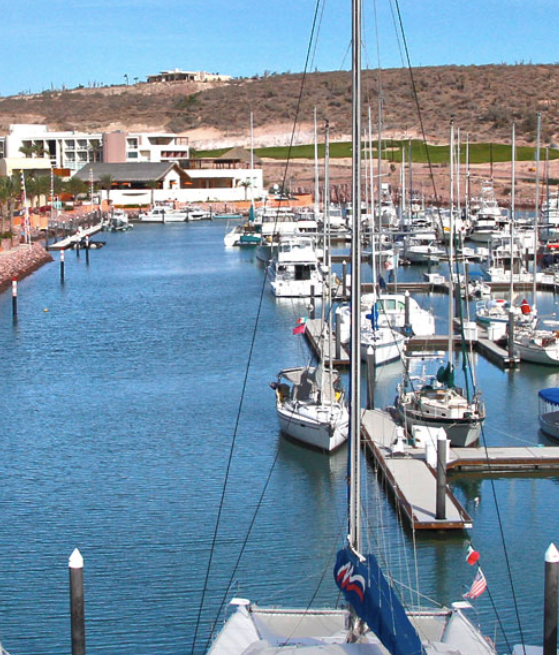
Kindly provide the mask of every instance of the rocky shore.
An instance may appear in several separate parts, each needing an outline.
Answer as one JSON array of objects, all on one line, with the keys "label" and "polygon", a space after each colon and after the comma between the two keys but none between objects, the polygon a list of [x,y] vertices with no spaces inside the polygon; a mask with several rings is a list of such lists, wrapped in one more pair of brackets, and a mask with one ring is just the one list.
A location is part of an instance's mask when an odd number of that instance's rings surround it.
[{"label": "rocky shore", "polygon": [[25,245],[20,245],[10,250],[0,252],[0,293],[11,285],[11,281],[15,277],[20,280],[29,275],[46,263],[53,261],[52,257],[41,244],[36,243],[31,246]]}]

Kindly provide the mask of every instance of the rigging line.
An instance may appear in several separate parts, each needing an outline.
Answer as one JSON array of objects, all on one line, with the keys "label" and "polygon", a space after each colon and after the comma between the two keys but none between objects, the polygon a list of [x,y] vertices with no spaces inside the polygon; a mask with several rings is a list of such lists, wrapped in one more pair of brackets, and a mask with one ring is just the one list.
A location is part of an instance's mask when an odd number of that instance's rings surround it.
[{"label": "rigging line", "polygon": [[[322,0],[317,0],[315,6],[315,10],[306,56],[297,103],[290,140],[282,181],[282,189],[284,193],[290,163],[292,158],[291,155],[294,145],[295,137],[297,129],[300,111],[308,73],[308,68],[311,57],[311,53],[312,45],[315,40],[315,33],[317,29],[319,10]],[[279,204],[276,214],[275,226],[277,226],[279,215]]]},{"label": "rigging line", "polygon": [[[192,645],[192,649],[194,653],[201,621],[201,617],[208,586],[210,572],[216,548],[219,529],[224,506],[225,497],[231,473],[232,460],[244,401],[256,338],[257,331],[261,314],[266,280],[264,276],[261,290],[257,312],[250,346],[248,360],[242,385],[241,394],[225,475],[210,551],[196,622]],[[315,11],[307,53],[301,86],[287,158],[282,185],[284,189],[297,124],[307,72],[308,64],[317,21],[318,12],[321,0],[316,0]],[[263,495],[267,487],[276,463],[279,451],[278,451],[272,465],[261,496],[257,505],[246,536],[243,542],[241,553],[243,553],[260,507]],[[279,215],[279,206],[276,216],[276,225]],[[207,646],[211,637],[211,631],[206,644]]]},{"label": "rigging line", "polygon": [[416,107],[418,117],[420,124],[420,130],[427,157],[429,173],[429,178],[432,184],[437,217],[440,224],[441,231],[444,233],[440,202],[438,197],[436,184],[433,167],[431,159],[429,147],[427,142],[423,118],[418,95],[410,57],[404,28],[399,5],[399,0],[393,0],[396,8],[398,18],[398,22],[402,36],[402,40],[405,53],[405,59],[409,74],[411,83],[413,96]]},{"label": "rigging line", "polygon": [[[500,510],[497,498],[495,482],[491,477],[489,482],[493,497],[501,541],[505,558],[506,569],[511,590],[517,623],[522,644],[525,644],[520,617],[519,608],[512,577],[512,568],[510,562],[509,555],[506,543],[503,524]],[[482,446],[484,450],[488,469],[491,470],[491,463],[489,459],[488,447],[486,442],[484,425],[482,422],[481,429],[481,436]]]},{"label": "rigging line", "polygon": [[201,621],[202,612],[208,585],[210,573],[217,544],[217,539],[224,507],[226,493],[229,485],[233,456],[235,448],[248,380],[248,376],[250,371],[258,327],[262,310],[266,278],[264,278],[262,286],[248,355],[248,359],[241,389],[241,394],[235,422],[227,464],[224,479],[210,550],[196,622],[192,645],[192,652],[195,652],[195,648]]}]

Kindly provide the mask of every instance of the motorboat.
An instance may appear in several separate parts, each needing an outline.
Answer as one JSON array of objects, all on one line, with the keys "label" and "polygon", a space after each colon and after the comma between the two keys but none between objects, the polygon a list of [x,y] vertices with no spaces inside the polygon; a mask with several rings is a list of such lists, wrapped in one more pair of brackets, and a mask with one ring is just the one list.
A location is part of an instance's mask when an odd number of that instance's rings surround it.
[{"label": "motorboat", "polygon": [[140,213],[138,219],[140,222],[163,223],[185,222],[187,219],[187,212],[178,210],[165,206],[156,206],[149,211],[144,213]]},{"label": "motorboat", "polygon": [[553,366],[559,366],[559,333],[555,331],[531,328],[515,329],[514,338],[514,346],[521,360],[532,363]]},{"label": "motorboat", "polygon": [[312,237],[304,236],[292,236],[290,237],[281,237],[275,250],[275,255],[267,268],[267,279],[272,293],[277,297],[309,297],[322,295],[323,276],[315,245],[315,241]]},{"label": "motorboat", "polygon": [[559,439],[559,388],[553,387],[542,389],[538,392],[538,405],[539,403],[538,419],[541,431],[552,438]]}]

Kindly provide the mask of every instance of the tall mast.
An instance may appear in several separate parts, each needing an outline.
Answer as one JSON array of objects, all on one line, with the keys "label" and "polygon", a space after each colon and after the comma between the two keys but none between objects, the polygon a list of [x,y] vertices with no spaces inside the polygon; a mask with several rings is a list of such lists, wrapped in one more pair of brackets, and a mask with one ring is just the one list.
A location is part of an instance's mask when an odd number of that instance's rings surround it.
[{"label": "tall mast", "polygon": [[361,420],[360,375],[360,341],[361,337],[360,314],[361,258],[360,226],[361,212],[361,150],[360,146],[361,126],[361,0],[352,0],[352,176],[353,231],[351,263],[351,336],[350,359],[350,470],[349,519],[349,538],[350,546],[359,553],[361,549],[360,508],[360,424]]},{"label": "tall mast", "polygon": [[448,328],[448,360],[451,364],[453,360],[453,327],[454,309],[453,305],[454,301],[453,269],[454,231],[454,219],[453,215],[454,207],[454,119],[451,117],[450,130],[450,201],[449,250],[449,302],[448,319],[449,323]]},{"label": "tall mast", "polygon": [[511,178],[511,205],[510,228],[511,243],[510,260],[510,267],[511,271],[510,275],[509,296],[509,300],[511,307],[513,302],[514,288],[513,282],[514,270],[514,239],[515,207],[515,166],[516,154],[515,131],[515,124],[513,121],[512,128],[512,145]]},{"label": "tall mast", "polygon": [[[318,159],[318,146],[317,123],[317,111],[315,106],[314,111],[314,156],[315,162],[314,203],[315,219],[316,221],[320,208],[319,176]],[[325,200],[324,205],[326,208],[326,203],[330,201],[325,190],[324,198]]]},{"label": "tall mast", "polygon": [[250,186],[251,192],[251,205],[254,205],[254,151],[254,138],[253,115],[253,111],[250,114],[250,156],[251,178],[251,182]]},{"label": "tall mast", "polygon": [[536,179],[535,202],[534,236],[534,249],[533,272],[533,286],[532,290],[533,300],[533,306],[532,310],[535,316],[537,312],[536,287],[536,262],[538,243],[539,206],[540,167],[540,150],[541,128],[541,115],[538,111],[537,116],[536,156]]},{"label": "tall mast", "polygon": [[[324,253],[324,261],[326,265],[327,282],[326,286],[327,294],[327,302],[322,305],[327,304],[328,320],[328,351],[329,355],[328,360],[329,384],[332,385],[333,381],[333,359],[332,355],[333,351],[332,328],[332,303],[331,284],[332,280],[331,269],[331,248],[330,201],[324,203],[324,224],[325,228]],[[325,129],[324,179],[324,197],[329,199],[329,122],[326,120]],[[329,388],[329,395],[332,405],[334,396],[333,389]]]}]

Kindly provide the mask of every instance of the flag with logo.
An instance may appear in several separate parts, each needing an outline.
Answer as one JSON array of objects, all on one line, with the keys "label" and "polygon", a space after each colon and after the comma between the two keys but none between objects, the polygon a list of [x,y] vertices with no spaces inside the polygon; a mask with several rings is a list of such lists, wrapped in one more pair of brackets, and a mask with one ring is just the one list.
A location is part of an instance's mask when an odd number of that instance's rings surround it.
[{"label": "flag with logo", "polygon": [[463,597],[467,599],[476,599],[486,590],[487,586],[487,582],[485,577],[480,567],[479,566],[476,573],[472,584],[469,590]]}]

